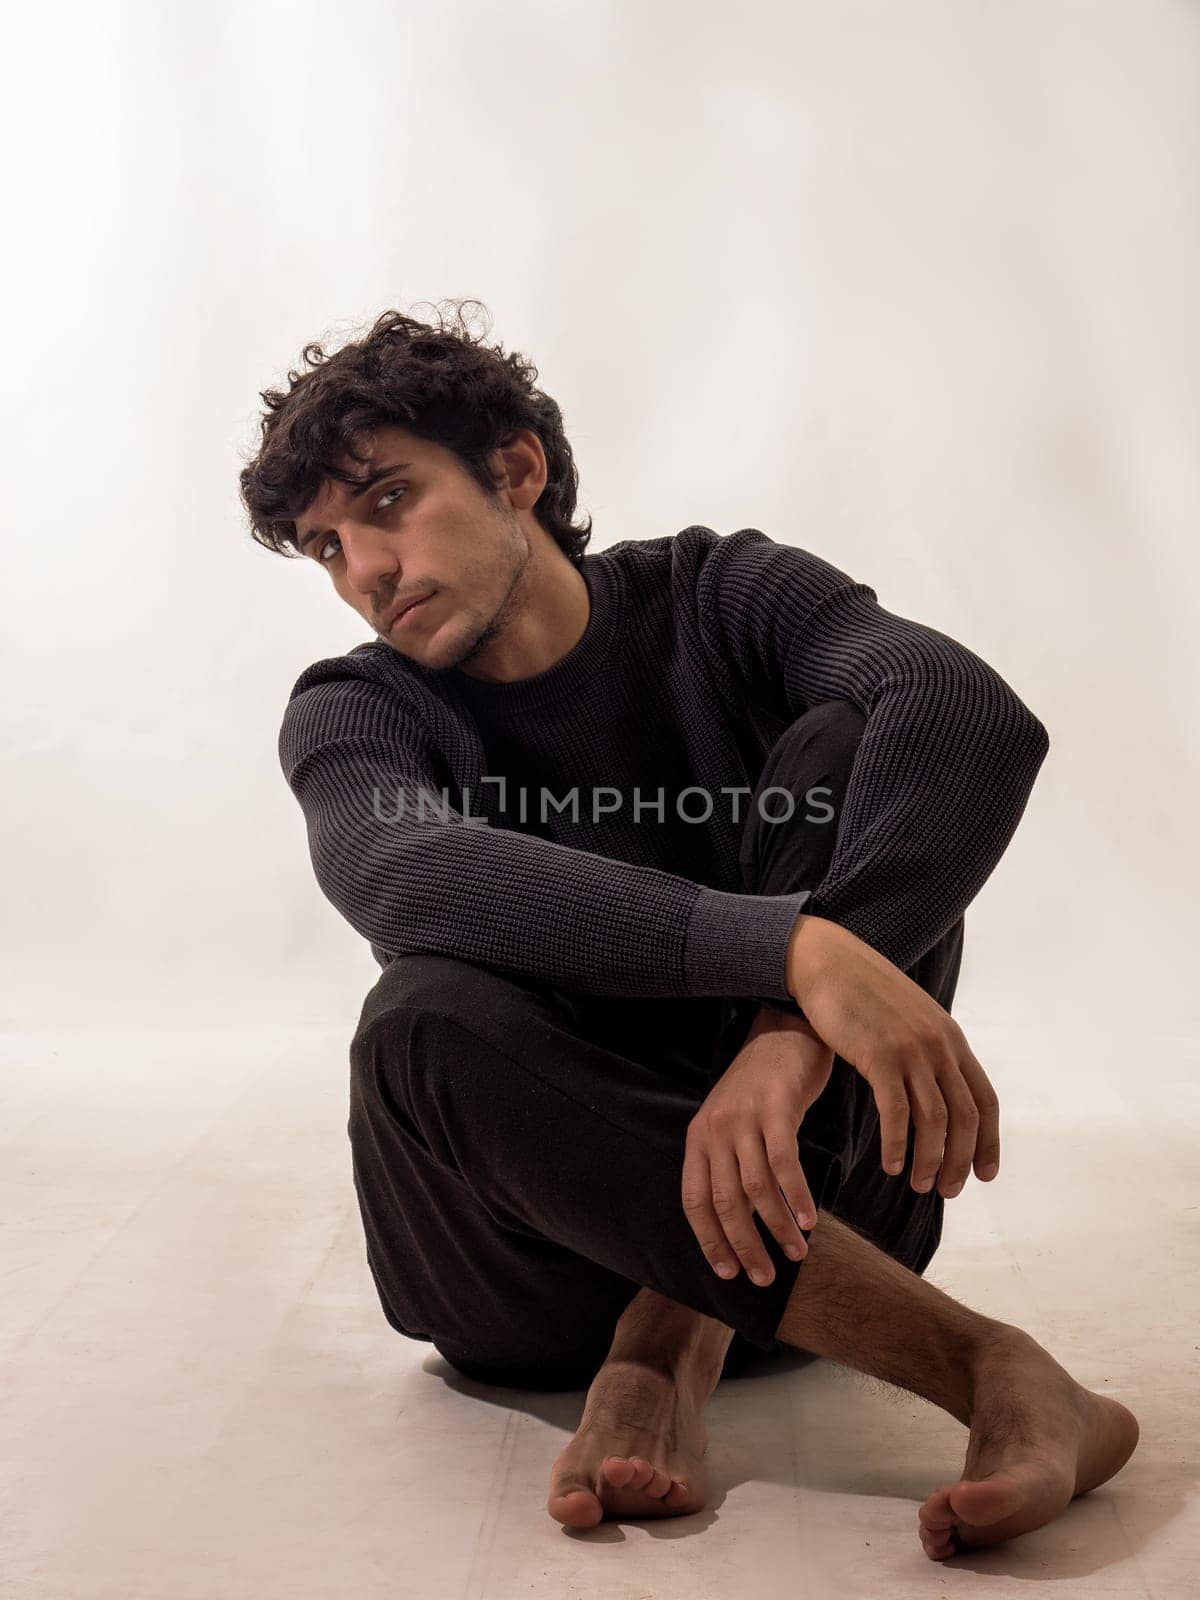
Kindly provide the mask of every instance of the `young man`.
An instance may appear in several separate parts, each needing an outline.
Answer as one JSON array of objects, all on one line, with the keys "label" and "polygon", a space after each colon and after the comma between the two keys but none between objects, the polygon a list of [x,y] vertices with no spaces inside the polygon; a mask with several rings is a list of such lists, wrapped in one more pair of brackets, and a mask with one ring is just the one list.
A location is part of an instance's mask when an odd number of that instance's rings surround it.
[{"label": "young man", "polygon": [[317,880],[381,964],[351,1045],[351,1150],[369,1263],[388,1322],[475,1378],[540,1387],[589,1387],[579,1432],[552,1467],[548,1512],[566,1525],[697,1510],[707,1498],[703,1405],[731,1360],[784,1344],[888,1380],[943,1406],[970,1430],[963,1477],[932,1491],[918,1514],[921,1543],[933,1560],[1039,1527],[1122,1467],[1138,1440],[1132,1413],[1083,1387],[1021,1330],[966,1309],[920,1277],[940,1240],[944,1200],[999,1169],[998,1099],[949,1010],[959,969],[964,912],[1011,839],[1048,746],[1046,730],[995,671],[950,637],[882,609],[873,590],[817,556],[748,528],[723,537],[704,527],[586,554],[590,528],[573,526],[577,477],[557,405],[533,386],[536,370],[449,327],[386,312],[363,339],[329,355],[312,345],[286,391],[267,391],[260,450],[240,479],[255,538],[314,562],[378,637],[302,673],[285,708],[279,756],[305,816]]}]

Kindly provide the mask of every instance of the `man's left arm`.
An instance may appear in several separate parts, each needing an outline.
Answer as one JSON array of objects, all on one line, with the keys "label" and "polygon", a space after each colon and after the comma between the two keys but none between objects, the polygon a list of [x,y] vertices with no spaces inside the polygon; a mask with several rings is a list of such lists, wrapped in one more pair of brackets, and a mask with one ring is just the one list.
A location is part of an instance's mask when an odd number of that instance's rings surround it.
[{"label": "man's left arm", "polygon": [[747,688],[762,690],[796,717],[825,700],[848,700],[867,718],[844,799],[833,856],[804,911],[841,924],[906,972],[958,920],[999,861],[1014,833],[1050,744],[1046,728],[997,672],[967,647],[932,627],[899,616],[879,605],[875,591],[810,552],[773,541],[756,529],[713,539],[697,578],[701,629]]}]

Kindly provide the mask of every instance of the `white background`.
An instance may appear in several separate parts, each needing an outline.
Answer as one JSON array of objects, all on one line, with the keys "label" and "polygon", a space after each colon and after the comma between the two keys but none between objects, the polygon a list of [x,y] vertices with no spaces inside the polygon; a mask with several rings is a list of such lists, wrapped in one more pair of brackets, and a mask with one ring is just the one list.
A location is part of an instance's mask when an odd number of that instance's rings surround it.
[{"label": "white background", "polygon": [[3,870],[5,1022],[348,1019],[377,970],[366,946],[319,894],[308,861],[301,814],[276,765],[275,739],[286,694],[304,665],[372,636],[320,575],[252,544],[237,500],[236,473],[256,437],[257,390],[280,381],[309,338],[339,343],[391,304],[416,313],[442,297],[482,299],[496,340],[530,355],[565,414],[595,548],[703,522],[725,533],[747,524],[818,552],[876,588],[882,605],[959,637],[1005,676],[1048,726],[1053,746],[1012,846],[969,912],[961,1006],[997,1020],[1034,1011],[1155,1029],[1194,1019],[1197,758],[1198,406],[1197,12],[1179,3],[712,6],[243,4],[61,5],[26,29],[5,93],[7,255]]}]

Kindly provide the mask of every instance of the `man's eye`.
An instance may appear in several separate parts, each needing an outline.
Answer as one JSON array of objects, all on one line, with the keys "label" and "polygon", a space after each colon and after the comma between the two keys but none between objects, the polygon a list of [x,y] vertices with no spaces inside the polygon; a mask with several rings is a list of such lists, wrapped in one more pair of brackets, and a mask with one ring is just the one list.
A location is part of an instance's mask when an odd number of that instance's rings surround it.
[{"label": "man's eye", "polygon": [[[319,564],[328,564],[325,560],[325,552],[331,543],[340,543],[334,534],[331,538],[318,546],[316,553],[316,559]],[[408,485],[397,485],[384,492],[376,506],[376,511],[383,506],[389,495],[405,493]]]}]

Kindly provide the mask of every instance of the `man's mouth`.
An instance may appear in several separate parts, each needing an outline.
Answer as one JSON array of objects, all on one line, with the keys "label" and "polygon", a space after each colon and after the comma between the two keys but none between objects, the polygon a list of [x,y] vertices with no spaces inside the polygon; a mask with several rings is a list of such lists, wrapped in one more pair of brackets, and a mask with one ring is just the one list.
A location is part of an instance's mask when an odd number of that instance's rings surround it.
[{"label": "man's mouth", "polygon": [[397,611],[393,613],[386,625],[385,631],[391,631],[394,627],[404,626],[433,595],[427,595],[414,602],[410,601]]}]

